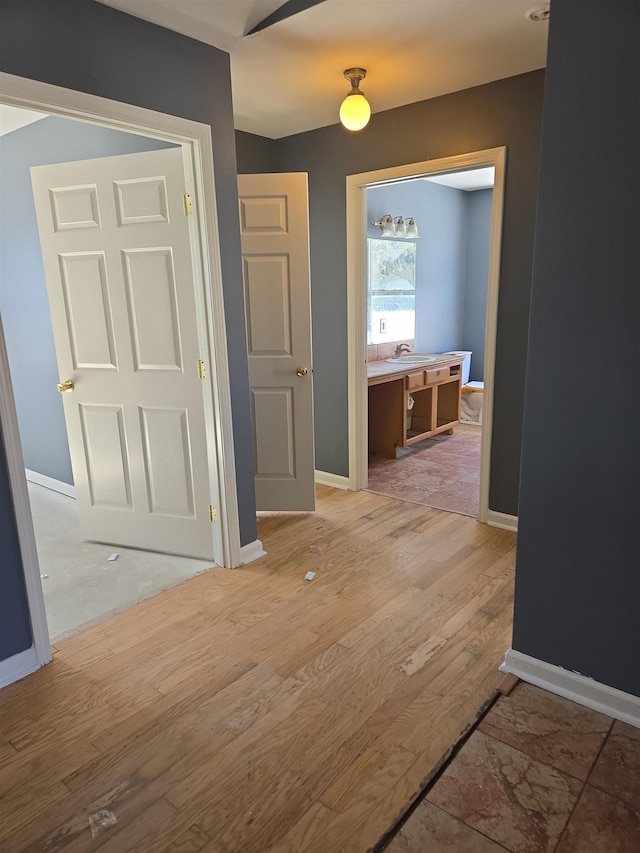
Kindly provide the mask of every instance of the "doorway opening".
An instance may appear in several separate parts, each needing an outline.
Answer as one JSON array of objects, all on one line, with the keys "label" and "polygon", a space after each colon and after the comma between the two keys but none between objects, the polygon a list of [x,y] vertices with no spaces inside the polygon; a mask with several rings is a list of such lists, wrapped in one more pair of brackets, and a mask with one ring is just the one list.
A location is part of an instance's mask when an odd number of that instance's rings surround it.
[{"label": "doorway opening", "polygon": [[[2,104],[62,119],[76,119],[93,127],[135,134],[179,150],[184,180],[181,192],[192,199],[192,217],[187,249],[193,266],[191,282],[197,305],[189,332],[203,349],[205,365],[201,378],[209,376],[201,385],[204,401],[204,423],[201,430],[207,445],[208,492],[217,512],[206,512],[217,525],[213,535],[213,559],[205,561],[231,567],[240,564],[240,543],[234,466],[230,395],[216,211],[214,178],[210,128],[199,123],[2,73]],[[12,678],[22,677],[50,660],[51,654],[43,594],[44,574],[39,565],[8,360],[3,342],[0,354],[0,413],[32,626],[33,646],[12,663]],[[41,442],[47,440],[47,423],[40,423]],[[119,553],[119,547],[109,548],[109,553]]]},{"label": "doorway opening", "polygon": [[[494,167],[485,167],[466,171],[444,173],[367,188],[367,345],[369,437],[368,490],[435,508],[478,517],[486,305]],[[376,420],[387,417],[379,408],[389,406],[388,382],[411,384],[402,389],[403,421],[400,446],[384,447]],[[461,359],[460,374],[452,381],[432,383],[434,367],[441,361],[414,362],[418,354],[440,354]],[[400,222],[400,228],[390,229],[389,219]],[[396,217],[386,211],[403,211],[405,216]],[[446,413],[448,428],[442,431]]]},{"label": "doorway opening", "polygon": [[[405,457],[390,465],[374,466],[371,486],[377,491],[386,470],[396,469],[393,496],[415,499],[407,485],[405,468],[418,453],[427,450],[443,459],[432,470],[442,486],[445,460],[456,460],[455,445],[465,457],[467,487],[462,487],[459,502],[444,506],[442,500],[428,504],[476,516],[482,522],[491,522],[489,507],[490,454],[500,252],[506,149],[499,148],[402,166],[347,177],[347,247],[349,358],[349,430],[350,488],[357,490],[369,487],[369,386],[372,380],[370,363],[377,362],[373,383],[380,387],[380,369],[396,372],[384,395],[384,412],[392,411],[398,434],[392,441],[386,459]],[[468,228],[465,198],[474,194],[470,187],[487,190],[481,204],[488,241],[486,248],[486,309],[476,307],[467,319],[476,331],[465,336],[463,311]],[[379,292],[372,297],[367,286],[372,248],[368,240],[389,240],[403,256],[403,275],[395,267]],[[441,245],[431,243],[418,262],[423,247],[446,222],[446,204],[453,219],[467,219],[467,231]],[[465,401],[466,420],[475,420],[479,423],[459,424],[461,388],[471,382],[482,383],[473,402]],[[389,220],[414,220],[420,237],[404,232],[398,241],[388,225]],[[422,225],[415,209],[420,200],[420,187],[437,197],[430,211],[426,201]],[[398,323],[391,309],[396,308],[404,324],[400,338],[384,344],[384,335]],[[414,271],[407,267],[404,246],[416,244]],[[402,358],[405,351],[414,360],[386,363],[387,358]],[[475,339],[475,362],[472,348],[462,344]],[[452,466],[452,481],[463,482]],[[470,473],[479,463],[479,476]],[[416,362],[423,355],[433,361]],[[436,300],[442,310],[431,310]],[[389,280],[396,282],[389,292]]]},{"label": "doorway opening", "polygon": [[[211,525],[204,526],[203,559],[194,559],[191,524],[183,542],[174,534],[165,540],[143,529],[148,520],[135,518],[141,496],[131,494],[136,469],[149,468],[149,481],[164,527],[170,524],[184,484],[176,471],[170,484],[176,500],[165,494],[159,508],[159,472],[153,469],[153,445],[141,450],[124,434],[125,450],[115,453],[108,429],[91,422],[100,413],[118,411],[119,425],[126,433],[126,410],[119,404],[126,398],[127,368],[126,342],[119,332],[117,315],[119,242],[108,239],[110,177],[135,178],[117,184],[131,215],[179,191],[180,200],[167,208],[167,216],[175,220],[185,184],[180,146],[149,137],[68,119],[2,106],[0,116],[3,174],[0,213],[3,238],[0,306],[16,405],[50,636],[52,642],[215,565]],[[129,278],[130,311],[125,326],[139,313],[159,315],[136,328],[137,348],[158,374],[167,355],[181,366],[188,341],[164,343],[159,318],[185,308],[185,294],[162,279],[161,270],[154,269],[154,280],[135,274]],[[170,244],[176,277],[191,281],[186,255],[180,264],[178,236],[189,239],[185,229],[163,222],[155,227],[143,222],[144,237],[131,224],[126,239],[129,250],[136,245],[137,261],[158,256],[155,243]],[[136,394],[146,413],[154,395],[138,365]],[[97,226],[68,220],[85,216],[83,195],[89,185]],[[171,436],[164,430],[161,467],[169,467]],[[57,392],[56,386],[67,374],[75,380],[74,394]],[[128,493],[125,519],[119,517],[119,488]],[[103,382],[107,371],[113,375],[115,402]],[[53,239],[62,234],[62,245],[50,246],[46,226],[52,224]],[[184,463],[189,480],[194,480],[192,459]],[[201,459],[196,477],[206,476],[207,463]],[[73,430],[79,414],[82,436]],[[152,325],[154,341],[143,339]],[[104,506],[106,519],[93,518]],[[167,189],[157,185],[161,174]],[[142,196],[151,190],[158,198]],[[77,394],[85,401],[76,406]],[[189,436],[192,447],[199,440]]]}]

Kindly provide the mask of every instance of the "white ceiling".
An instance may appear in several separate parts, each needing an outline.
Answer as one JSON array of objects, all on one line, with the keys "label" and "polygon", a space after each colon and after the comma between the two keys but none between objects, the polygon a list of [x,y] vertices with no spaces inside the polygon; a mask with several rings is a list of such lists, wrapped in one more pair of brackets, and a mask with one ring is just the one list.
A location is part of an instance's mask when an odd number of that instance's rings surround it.
[{"label": "white ceiling", "polygon": [[467,171],[457,172],[453,172],[425,177],[424,180],[443,185],[467,191],[472,191],[494,187],[495,175],[495,167],[486,167]]},{"label": "white ceiling", "polygon": [[533,0],[327,0],[247,38],[242,34],[280,6],[285,0],[98,0],[106,4],[216,46],[230,53],[236,128],[272,138],[280,137],[336,123],[339,104],[350,88],[342,73],[347,67],[360,66],[368,71],[362,87],[375,112],[545,67],[548,24],[526,20],[525,12],[544,3]]},{"label": "white ceiling", "polygon": [[29,124],[47,117],[47,114],[23,109],[0,104],[0,136],[11,132]]}]

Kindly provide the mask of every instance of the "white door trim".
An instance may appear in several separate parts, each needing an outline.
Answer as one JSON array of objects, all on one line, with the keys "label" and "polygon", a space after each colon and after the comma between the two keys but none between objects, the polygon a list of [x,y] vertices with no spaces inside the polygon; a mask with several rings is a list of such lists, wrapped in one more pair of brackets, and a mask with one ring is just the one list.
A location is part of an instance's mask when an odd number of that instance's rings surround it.
[{"label": "white door trim", "polygon": [[31,622],[35,660],[25,652],[11,658],[11,676],[14,680],[28,673],[30,665],[34,670],[51,660],[51,651],[44,599],[23,458],[1,316],[0,317],[0,420],[6,453],[10,484],[13,500]]},{"label": "white door trim", "polygon": [[[239,523],[233,441],[231,401],[220,253],[211,132],[209,125],[61,87],[0,72],[0,102],[61,117],[71,118],[180,144],[183,150],[187,188],[195,200],[194,210],[199,238],[197,250],[201,260],[201,282],[196,282],[202,295],[198,309],[199,332],[203,333],[210,367],[207,394],[213,404],[208,407],[207,430],[213,444],[212,454],[217,460],[217,481],[212,487],[212,503],[219,494],[219,518],[222,565],[233,568],[241,564]],[[29,575],[28,585],[36,581],[42,592],[37,557],[34,564],[25,565],[25,574]],[[18,507],[20,516],[26,513],[31,526],[29,502]],[[8,378],[8,363],[0,363],[4,381]],[[24,470],[20,453],[21,477],[24,486]],[[10,452],[15,457],[16,447],[13,441]],[[8,407],[13,410],[12,396]],[[9,464],[16,465],[13,457]]]},{"label": "white door trim", "polygon": [[487,522],[489,509],[488,505],[498,298],[506,158],[506,147],[500,147],[454,156],[346,176],[347,278],[348,306],[348,384],[349,438],[349,488],[356,491],[366,487],[368,463],[367,432],[367,411],[366,274],[366,244],[367,224],[365,191],[367,187],[419,177],[423,175],[456,171],[472,168],[495,166],[495,175],[493,193],[489,264],[487,309],[485,331],[484,381],[480,476],[479,521]]}]

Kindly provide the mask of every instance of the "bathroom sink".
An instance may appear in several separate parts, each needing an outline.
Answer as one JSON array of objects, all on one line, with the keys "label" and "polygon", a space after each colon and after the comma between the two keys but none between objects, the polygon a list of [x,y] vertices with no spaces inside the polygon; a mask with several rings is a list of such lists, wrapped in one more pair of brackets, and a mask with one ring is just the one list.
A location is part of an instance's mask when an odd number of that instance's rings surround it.
[{"label": "bathroom sink", "polygon": [[436,357],[431,355],[413,354],[408,354],[397,357],[387,358],[386,361],[388,362],[400,364],[416,364],[429,363],[435,361]]}]

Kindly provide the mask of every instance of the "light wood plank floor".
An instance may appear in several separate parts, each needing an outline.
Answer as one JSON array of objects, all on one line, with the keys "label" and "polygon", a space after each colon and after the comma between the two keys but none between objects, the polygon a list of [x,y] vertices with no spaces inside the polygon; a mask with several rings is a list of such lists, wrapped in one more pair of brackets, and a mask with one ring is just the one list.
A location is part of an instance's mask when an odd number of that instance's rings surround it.
[{"label": "light wood plank floor", "polygon": [[[372,847],[394,824],[495,691],[501,677],[497,670],[510,638],[515,536],[467,518],[365,492],[351,493],[319,487],[318,513],[261,518],[258,529],[269,556],[241,570],[211,570],[59,644],[52,664],[31,677],[0,692],[0,851],[10,853],[26,850],[75,852],[170,851],[362,853]],[[92,839],[87,816],[104,808],[113,811],[118,822]],[[317,572],[313,582],[302,579],[308,569]]]}]

